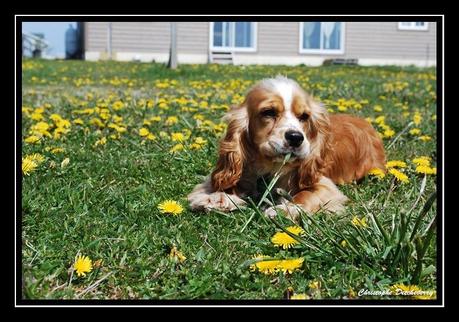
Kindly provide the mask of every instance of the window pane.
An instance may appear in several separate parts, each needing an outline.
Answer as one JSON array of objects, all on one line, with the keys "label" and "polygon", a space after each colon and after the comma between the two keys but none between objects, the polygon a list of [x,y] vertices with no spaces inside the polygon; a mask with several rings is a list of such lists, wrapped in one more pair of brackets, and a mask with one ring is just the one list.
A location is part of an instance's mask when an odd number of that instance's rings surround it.
[{"label": "window pane", "polygon": [[231,31],[231,25],[234,23],[228,22],[224,22],[223,25],[223,46],[228,47],[232,46],[231,45],[232,32]]},{"label": "window pane", "polygon": [[320,44],[321,26],[320,22],[304,22],[303,27],[303,48],[306,49],[320,49]]},{"label": "window pane", "polygon": [[251,37],[252,27],[252,23],[250,22],[236,22],[235,31],[236,32],[235,39],[235,46],[238,47],[251,47],[252,40]]},{"label": "window pane", "polygon": [[323,49],[330,49],[339,50],[341,45],[341,33],[342,23],[340,22],[324,22],[322,23],[323,35]]},{"label": "window pane", "polygon": [[223,25],[222,27],[222,22],[214,22],[214,26],[213,30],[214,34],[213,39],[213,46],[216,47],[221,47],[222,45],[222,38],[223,34],[222,31]]}]

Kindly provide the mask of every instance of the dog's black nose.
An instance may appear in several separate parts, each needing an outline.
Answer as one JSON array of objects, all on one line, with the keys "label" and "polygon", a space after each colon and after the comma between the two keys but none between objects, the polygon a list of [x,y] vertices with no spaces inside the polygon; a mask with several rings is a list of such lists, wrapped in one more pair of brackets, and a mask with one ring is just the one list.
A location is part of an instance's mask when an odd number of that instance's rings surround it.
[{"label": "dog's black nose", "polygon": [[302,143],[304,139],[304,138],[303,134],[297,131],[290,130],[286,132],[285,133],[285,138],[290,146],[295,148],[300,146]]}]

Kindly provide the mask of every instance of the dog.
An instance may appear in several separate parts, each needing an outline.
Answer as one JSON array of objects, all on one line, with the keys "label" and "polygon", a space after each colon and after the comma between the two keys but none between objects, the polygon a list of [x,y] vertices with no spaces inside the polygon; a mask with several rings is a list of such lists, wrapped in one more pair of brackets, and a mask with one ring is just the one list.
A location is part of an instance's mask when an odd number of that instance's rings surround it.
[{"label": "dog", "polygon": [[[260,178],[272,178],[276,172],[280,175],[275,188],[288,193],[291,198],[285,196],[280,198],[278,203],[268,208],[264,211],[267,216],[274,217],[279,210],[292,219],[297,219],[301,209],[310,213],[323,209],[332,212],[342,211],[348,198],[335,185],[361,180],[373,167],[385,171],[385,153],[382,141],[375,129],[364,119],[345,114],[329,114],[323,105],[319,104],[293,80],[280,76],[262,80],[250,89],[241,105],[232,107],[224,118],[228,125],[226,134],[220,142],[218,160],[214,171],[187,196],[192,210],[205,211],[215,210],[229,212],[247,204],[244,198],[260,196],[256,185]],[[287,153],[291,157],[284,163]]]}]

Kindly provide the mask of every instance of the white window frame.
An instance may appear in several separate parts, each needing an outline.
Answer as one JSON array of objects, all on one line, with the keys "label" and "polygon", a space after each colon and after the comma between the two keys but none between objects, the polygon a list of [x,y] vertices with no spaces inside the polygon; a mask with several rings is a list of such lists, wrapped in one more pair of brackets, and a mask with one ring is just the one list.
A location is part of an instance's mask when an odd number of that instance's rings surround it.
[{"label": "white window frame", "polygon": [[398,29],[400,30],[404,30],[423,31],[427,31],[428,29],[428,22],[424,22],[424,25],[422,26],[416,26],[415,22],[409,22],[412,24],[408,26],[402,24],[407,22],[405,21],[403,22],[398,22]]},{"label": "white window frame", "polygon": [[[329,55],[338,54],[344,54],[345,52],[344,45],[345,47],[345,27],[346,23],[344,22],[340,22],[342,23],[341,27],[340,44],[340,49],[307,49],[303,48],[303,40],[304,26],[304,22],[300,22],[299,25],[299,53],[302,54],[331,54]],[[322,48],[323,44],[323,38],[321,34],[320,39],[320,45]]]},{"label": "white window frame", "polygon": [[[256,52],[257,50],[257,39],[258,23],[256,22],[251,22],[252,24],[252,32],[251,37],[253,37],[252,47],[240,47],[232,46],[234,47],[223,46],[219,46],[215,47],[213,44],[214,36],[214,22],[210,22],[209,27],[209,47],[210,51],[221,51],[244,52]],[[233,34],[235,34],[235,24],[233,24]]]}]

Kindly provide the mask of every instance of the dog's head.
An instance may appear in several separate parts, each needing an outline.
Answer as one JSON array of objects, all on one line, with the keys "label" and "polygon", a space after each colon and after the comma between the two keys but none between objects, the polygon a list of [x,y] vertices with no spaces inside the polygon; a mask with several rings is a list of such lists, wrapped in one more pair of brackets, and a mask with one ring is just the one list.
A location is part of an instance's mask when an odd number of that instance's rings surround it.
[{"label": "dog's head", "polygon": [[212,182],[215,189],[220,190],[225,190],[235,185],[239,180],[249,155],[256,156],[252,160],[263,160],[264,164],[271,163],[273,167],[284,160],[285,155],[291,153],[291,161],[299,164],[301,179],[305,187],[317,179],[319,169],[322,165],[321,157],[325,150],[329,128],[329,121],[325,108],[313,100],[295,81],[282,77],[277,77],[263,80],[250,89],[243,103],[239,106],[235,107],[227,114],[228,128],[226,136],[220,144],[220,155],[216,169],[212,175]]}]

